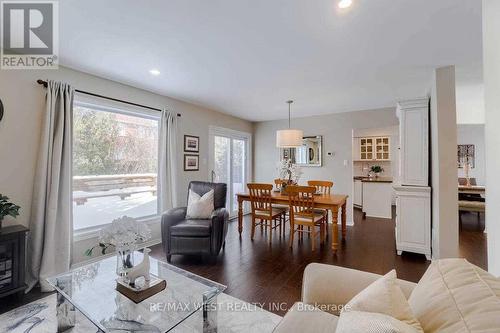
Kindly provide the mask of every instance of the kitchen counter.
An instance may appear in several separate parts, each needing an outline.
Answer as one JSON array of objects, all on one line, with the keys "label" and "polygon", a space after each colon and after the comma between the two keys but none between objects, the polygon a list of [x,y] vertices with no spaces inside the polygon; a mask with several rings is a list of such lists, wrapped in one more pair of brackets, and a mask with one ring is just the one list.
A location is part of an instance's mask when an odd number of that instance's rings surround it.
[{"label": "kitchen counter", "polygon": [[356,176],[352,178],[355,180],[360,180],[363,182],[386,183],[391,183],[393,182],[393,178],[391,177],[372,177],[360,176]]},{"label": "kitchen counter", "polygon": [[354,205],[362,209],[366,216],[390,219],[392,216],[393,188],[393,181],[392,177],[369,177],[358,176],[354,177]]}]

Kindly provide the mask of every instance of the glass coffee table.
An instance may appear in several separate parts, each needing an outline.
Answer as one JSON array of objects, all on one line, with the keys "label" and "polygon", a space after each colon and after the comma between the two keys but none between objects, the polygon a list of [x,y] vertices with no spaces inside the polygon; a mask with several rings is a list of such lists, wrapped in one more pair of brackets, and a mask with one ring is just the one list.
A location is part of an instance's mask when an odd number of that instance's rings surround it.
[{"label": "glass coffee table", "polygon": [[[57,290],[57,308],[58,332],[63,332],[75,326],[75,311],[79,311],[97,327],[101,332],[169,332],[195,313],[203,310],[203,327],[206,332],[216,331],[217,306],[216,301],[217,296],[225,290],[226,286],[222,285],[150,257],[151,269],[151,274],[166,280],[167,285],[164,290],[137,304],[115,290],[116,286],[116,257],[112,257],[87,265],[64,274],[46,279]],[[143,259],[141,252],[135,252],[135,263],[139,262]]]}]

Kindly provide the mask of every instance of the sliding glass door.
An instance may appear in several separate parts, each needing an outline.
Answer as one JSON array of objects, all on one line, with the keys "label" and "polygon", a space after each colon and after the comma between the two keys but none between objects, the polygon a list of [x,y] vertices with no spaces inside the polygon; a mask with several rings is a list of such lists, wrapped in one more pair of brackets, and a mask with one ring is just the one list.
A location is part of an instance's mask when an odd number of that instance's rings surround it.
[{"label": "sliding glass door", "polygon": [[217,127],[210,127],[210,173],[209,177],[212,181],[217,182],[226,183],[228,187],[226,206],[228,208],[231,217],[237,216],[238,208],[238,204],[236,194],[246,190],[246,185],[251,176],[250,169],[250,156],[251,134]]}]

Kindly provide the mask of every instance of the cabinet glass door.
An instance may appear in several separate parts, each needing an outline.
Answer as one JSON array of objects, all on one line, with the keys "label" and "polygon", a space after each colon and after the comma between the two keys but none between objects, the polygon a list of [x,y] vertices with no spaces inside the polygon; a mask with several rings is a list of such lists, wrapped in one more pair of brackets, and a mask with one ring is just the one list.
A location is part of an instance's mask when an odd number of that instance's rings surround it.
[{"label": "cabinet glass door", "polygon": [[375,139],[376,159],[379,160],[389,160],[389,138],[387,137],[380,137],[382,138],[377,138]]},{"label": "cabinet glass door", "polygon": [[373,158],[373,139],[371,138],[362,138],[360,141],[360,159],[363,160],[372,160]]}]

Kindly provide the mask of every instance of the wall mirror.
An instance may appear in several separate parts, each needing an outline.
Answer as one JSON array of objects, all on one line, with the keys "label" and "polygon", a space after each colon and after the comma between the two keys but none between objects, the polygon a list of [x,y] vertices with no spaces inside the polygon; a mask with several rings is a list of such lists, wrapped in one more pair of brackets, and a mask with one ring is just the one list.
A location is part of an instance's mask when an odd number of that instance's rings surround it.
[{"label": "wall mirror", "polygon": [[303,138],[303,142],[301,147],[293,148],[284,148],[280,149],[280,155],[281,160],[287,159],[291,159],[293,164],[294,163],[300,166],[318,167],[322,166],[322,136],[307,136]]}]

